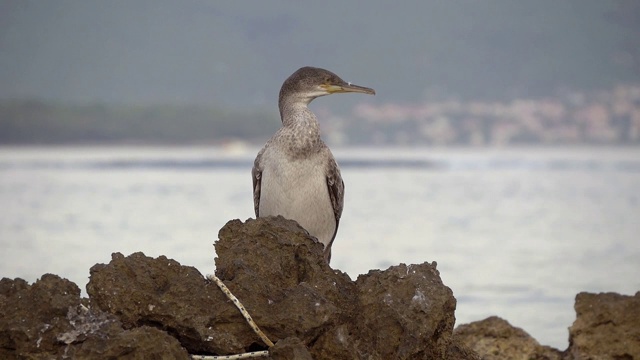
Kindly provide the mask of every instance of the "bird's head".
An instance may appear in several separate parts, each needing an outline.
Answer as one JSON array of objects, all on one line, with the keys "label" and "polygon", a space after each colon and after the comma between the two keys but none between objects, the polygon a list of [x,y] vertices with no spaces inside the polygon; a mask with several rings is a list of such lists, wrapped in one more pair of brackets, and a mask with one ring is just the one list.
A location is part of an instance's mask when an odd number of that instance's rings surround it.
[{"label": "bird's head", "polygon": [[352,84],[344,81],[337,75],[327,70],[313,67],[304,67],[299,69],[288,78],[284,82],[280,91],[280,103],[287,98],[292,97],[299,101],[304,101],[308,104],[312,100],[321,96],[337,93],[347,93],[349,92],[375,95],[375,90],[365,87]]}]

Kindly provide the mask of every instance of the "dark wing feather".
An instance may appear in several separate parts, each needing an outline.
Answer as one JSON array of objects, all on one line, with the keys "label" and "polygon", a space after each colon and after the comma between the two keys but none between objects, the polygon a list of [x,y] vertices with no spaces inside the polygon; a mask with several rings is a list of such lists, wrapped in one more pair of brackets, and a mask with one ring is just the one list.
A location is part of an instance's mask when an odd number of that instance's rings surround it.
[{"label": "dark wing feather", "polygon": [[334,158],[332,156],[329,162],[327,174],[327,183],[329,194],[333,209],[336,222],[336,227],[331,242],[328,247],[329,248],[335,238],[339,224],[343,209],[344,199],[344,183],[341,176],[340,171]]},{"label": "dark wing feather", "polygon": [[261,190],[261,185],[262,169],[260,163],[264,151],[264,147],[258,154],[254,162],[254,165],[252,169],[253,192],[254,210],[257,219],[259,216],[259,210]]}]

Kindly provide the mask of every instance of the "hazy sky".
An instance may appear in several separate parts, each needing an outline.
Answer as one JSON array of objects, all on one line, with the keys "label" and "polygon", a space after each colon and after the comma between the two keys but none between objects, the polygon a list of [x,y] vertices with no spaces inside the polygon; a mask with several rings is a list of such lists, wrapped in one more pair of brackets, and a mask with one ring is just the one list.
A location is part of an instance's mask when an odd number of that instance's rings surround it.
[{"label": "hazy sky", "polygon": [[[311,65],[324,67],[355,83],[376,88],[378,96],[364,101],[415,102],[430,94],[477,96],[534,95],[553,87],[597,87],[621,79],[639,80],[640,72],[624,64],[626,40],[633,31],[611,24],[612,2],[596,0],[541,1],[404,1],[400,3],[386,1],[348,2],[241,1],[97,0],[0,0],[0,99],[31,97],[53,100],[78,102],[87,101],[129,103],[169,102],[240,106],[274,105],[281,82],[300,66]],[[348,100],[335,99],[336,105]]]}]

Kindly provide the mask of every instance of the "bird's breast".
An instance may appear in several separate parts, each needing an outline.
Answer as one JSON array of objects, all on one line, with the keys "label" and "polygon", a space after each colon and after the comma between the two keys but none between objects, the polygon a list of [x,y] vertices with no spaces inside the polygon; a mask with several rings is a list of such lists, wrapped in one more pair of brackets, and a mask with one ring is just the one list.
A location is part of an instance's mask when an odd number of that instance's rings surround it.
[{"label": "bird's breast", "polygon": [[[297,204],[301,203],[306,205],[311,198],[317,199],[329,201],[325,170],[326,166],[319,161],[314,157],[303,159],[298,159],[292,160],[284,156],[270,158],[265,162],[262,174],[262,189],[263,195],[261,202],[265,199],[263,196],[278,195],[271,201],[282,207],[286,207],[290,204]],[[270,194],[264,194],[265,191]],[[275,201],[276,198],[281,200]]]},{"label": "bird's breast", "polygon": [[281,215],[286,218],[295,220],[308,231],[326,245],[332,240],[336,224],[335,217],[328,191],[326,176],[326,159],[319,155],[314,155],[301,159],[292,160],[285,153],[274,152],[265,155],[264,159],[261,183],[261,192],[259,210],[260,216]]}]

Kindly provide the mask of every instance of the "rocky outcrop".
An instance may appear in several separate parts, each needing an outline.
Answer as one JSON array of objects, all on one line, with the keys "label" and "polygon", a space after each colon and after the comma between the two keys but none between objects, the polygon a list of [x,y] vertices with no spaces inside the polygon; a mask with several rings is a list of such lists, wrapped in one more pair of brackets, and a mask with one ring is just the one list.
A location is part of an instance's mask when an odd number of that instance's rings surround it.
[{"label": "rocky outcrop", "polygon": [[31,286],[21,279],[10,280],[5,278],[0,281],[0,359],[40,359],[57,358],[80,359],[116,358],[131,359],[162,358],[167,356],[173,359],[188,359],[188,354],[176,339],[165,332],[152,327],[143,326],[125,330],[117,318],[101,311],[87,308],[80,298],[80,291],[77,285],[55,275],[47,274]]},{"label": "rocky outcrop", "polygon": [[345,273],[331,269],[322,259],[322,244],[309,240],[307,233],[295,223],[281,218],[229,222],[220,232],[216,248],[218,256],[216,262],[217,274],[240,299],[269,336],[275,340],[296,336],[309,346],[314,358],[339,359],[440,358],[444,356],[450,341],[454,323],[455,301],[451,290],[443,284],[434,264],[406,265],[402,264],[383,271],[372,271],[353,282]]},{"label": "rocky outcrop", "polygon": [[506,321],[498,317],[493,316],[484,320],[458,326],[455,330],[454,335],[460,342],[481,355],[483,360],[516,359],[559,360],[563,358],[562,353],[559,351],[546,346],[542,346],[538,342],[522,329],[514,327]]},{"label": "rocky outcrop", "polygon": [[497,317],[491,317],[481,321],[459,326],[454,330],[454,340],[462,343],[486,360],[511,359],[566,360],[593,360],[608,359],[627,360],[640,359],[640,291],[633,296],[628,296],[612,293],[603,293],[597,294],[581,293],[576,296],[576,319],[569,331],[570,347],[563,352],[540,344],[523,330],[512,326],[506,321]]},{"label": "rocky outcrop", "polygon": [[[279,217],[229,222],[220,232],[216,247],[216,274],[239,299],[258,325],[275,344],[269,351],[272,359],[595,359],[604,358],[627,359],[639,358],[639,294],[632,298],[614,294],[579,294],[576,304],[578,318],[571,329],[571,348],[564,352],[541,346],[525,332],[496,317],[458,327],[454,332],[456,302],[451,290],[442,283],[435,263],[393,266],[388,269],[371,271],[353,281],[341,271],[331,269],[324,261],[322,247],[294,222]],[[20,279],[0,280],[0,358],[130,358],[188,358],[188,354],[221,355],[268,349],[246,323],[231,301],[196,269],[164,257],[150,258],[141,253],[124,256],[115,252],[109,264],[98,264],[91,268],[91,278],[87,287],[88,299],[81,299],[78,286],[49,273],[31,285]]]},{"label": "rocky outcrop", "polygon": [[623,360],[640,359],[640,291],[633,296],[626,296],[613,293],[590,294],[585,292],[577,294],[574,308],[577,316],[569,331],[570,346],[568,351],[572,358],[589,360],[604,359],[618,359]]}]

